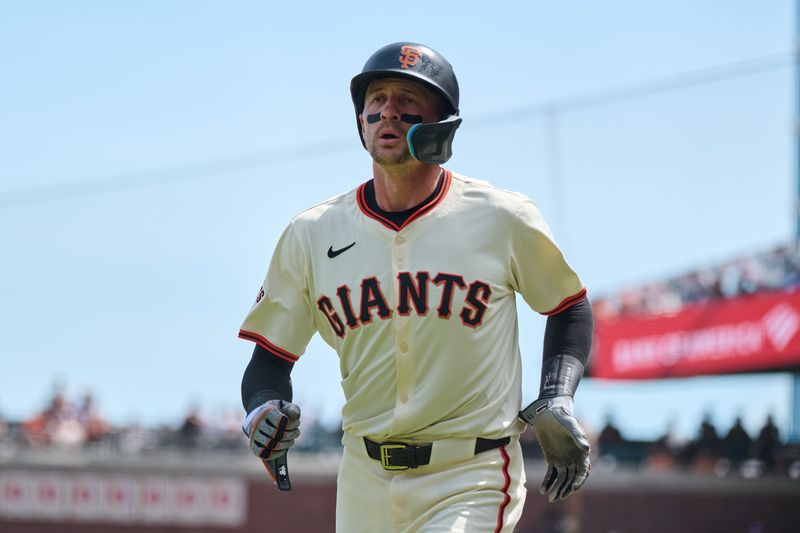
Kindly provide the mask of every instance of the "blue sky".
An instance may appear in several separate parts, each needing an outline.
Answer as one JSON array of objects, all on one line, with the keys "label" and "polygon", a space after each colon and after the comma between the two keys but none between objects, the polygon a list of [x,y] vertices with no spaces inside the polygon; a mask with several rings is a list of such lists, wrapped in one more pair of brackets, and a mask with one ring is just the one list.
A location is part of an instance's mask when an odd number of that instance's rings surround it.
[{"label": "blue sky", "polygon": [[[792,235],[794,74],[790,64],[756,74],[568,112],[550,123],[538,116],[521,117],[519,110],[588,93],[792,51],[794,6],[787,0],[764,3],[638,2],[622,0],[612,2],[431,2],[422,7],[382,6],[373,2],[330,3],[206,2],[25,2],[0,6],[0,245],[4,259],[0,274],[0,412],[11,419],[28,416],[41,407],[55,378],[64,381],[70,391],[92,390],[110,419],[175,423],[191,402],[210,410],[239,406],[239,379],[253,347],[235,335],[261,281],[277,237],[293,214],[370,178],[370,160],[357,139],[348,85],[372,51],[387,43],[406,39],[429,44],[450,59],[460,80],[462,123],[448,168],[532,196],[548,220],[570,261],[594,295],[665,277],[785,242]],[[790,383],[784,374],[636,383],[582,383],[576,409],[590,427],[598,429],[609,410],[628,436],[650,439],[674,420],[679,433],[691,434],[706,410],[723,429],[740,413],[753,431],[771,411],[786,432]],[[309,412],[334,421],[342,402],[336,357],[317,337],[293,372],[297,401]],[[121,175],[144,186],[30,203],[1,204],[11,191],[98,179],[119,180]],[[526,310],[521,315],[526,401],[537,395],[543,318]],[[490,124],[486,120],[510,113],[516,120]]]}]

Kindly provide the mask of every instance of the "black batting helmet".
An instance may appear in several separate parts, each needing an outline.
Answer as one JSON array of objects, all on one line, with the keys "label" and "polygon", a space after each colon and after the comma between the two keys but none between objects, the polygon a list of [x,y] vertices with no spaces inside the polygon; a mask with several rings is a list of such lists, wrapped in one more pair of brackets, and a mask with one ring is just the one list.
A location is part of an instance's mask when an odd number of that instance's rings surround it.
[{"label": "black batting helmet", "polygon": [[369,83],[379,78],[396,77],[404,78],[421,84],[440,96],[443,104],[443,115],[440,122],[429,124],[416,124],[409,130],[408,139],[412,155],[419,160],[431,163],[441,163],[447,161],[451,154],[451,146],[455,131],[460,124],[459,111],[459,88],[457,79],[450,63],[440,54],[428,46],[411,42],[397,42],[382,47],[367,60],[361,72],[351,80],[350,89],[356,115],[357,125],[362,144],[366,147],[358,117],[363,111],[365,95]]}]

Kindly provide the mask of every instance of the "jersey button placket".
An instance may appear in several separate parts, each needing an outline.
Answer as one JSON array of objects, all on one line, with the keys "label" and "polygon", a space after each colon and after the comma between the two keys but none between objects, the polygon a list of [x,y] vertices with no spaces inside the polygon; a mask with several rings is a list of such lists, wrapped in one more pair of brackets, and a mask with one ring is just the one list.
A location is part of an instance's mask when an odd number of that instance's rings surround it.
[{"label": "jersey button placket", "polygon": [[[413,358],[411,352],[413,324],[412,316],[402,316],[396,315],[395,326],[395,343],[397,382],[397,401],[394,419],[394,423],[403,428],[412,415],[411,402],[415,385]],[[407,271],[410,265],[409,255],[410,247],[408,240],[403,234],[397,234],[394,239],[392,247],[392,255],[393,277],[396,281],[400,272]],[[395,297],[397,302],[398,295],[395,287]]]}]

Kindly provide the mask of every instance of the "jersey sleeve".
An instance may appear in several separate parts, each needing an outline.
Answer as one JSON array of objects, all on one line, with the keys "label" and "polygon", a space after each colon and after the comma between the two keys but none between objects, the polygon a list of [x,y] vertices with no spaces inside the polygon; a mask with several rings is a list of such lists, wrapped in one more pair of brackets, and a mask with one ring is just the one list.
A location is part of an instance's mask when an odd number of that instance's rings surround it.
[{"label": "jersey sleeve", "polygon": [[520,293],[531,308],[544,315],[551,315],[559,313],[585,298],[586,291],[577,275],[568,264],[554,240],[549,227],[532,200],[526,198],[518,207],[510,235],[510,264],[513,289]]},{"label": "jersey sleeve", "polygon": [[255,302],[245,319],[239,332],[239,337],[254,342],[274,355],[295,363],[305,350],[316,330],[310,305],[306,272],[307,266],[306,257],[294,223],[291,223],[281,236],[270,263],[267,274]]}]

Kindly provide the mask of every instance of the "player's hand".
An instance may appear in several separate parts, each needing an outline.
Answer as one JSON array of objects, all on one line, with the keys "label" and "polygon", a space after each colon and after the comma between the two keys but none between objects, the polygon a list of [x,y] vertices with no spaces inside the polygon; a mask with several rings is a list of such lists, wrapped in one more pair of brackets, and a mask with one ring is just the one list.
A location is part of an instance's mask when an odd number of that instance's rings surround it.
[{"label": "player's hand", "polygon": [[590,467],[590,445],[585,431],[572,413],[573,407],[573,398],[567,395],[538,399],[520,413],[520,418],[532,425],[548,466],[545,476],[540,488],[540,493],[547,496],[551,503],[559,499],[564,499],[581,488],[589,475]]},{"label": "player's hand", "polygon": [[297,405],[283,400],[274,399],[266,402],[249,413],[245,418],[242,425],[243,432],[248,436],[250,449],[255,455],[265,461],[273,461],[286,454],[287,450],[292,446],[299,435],[300,409]]}]

